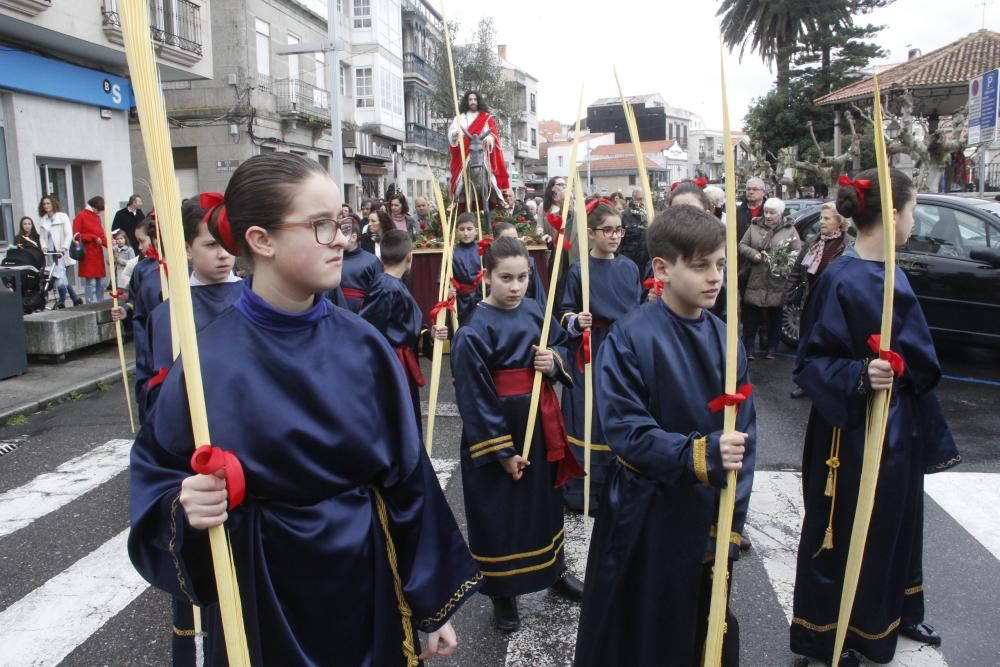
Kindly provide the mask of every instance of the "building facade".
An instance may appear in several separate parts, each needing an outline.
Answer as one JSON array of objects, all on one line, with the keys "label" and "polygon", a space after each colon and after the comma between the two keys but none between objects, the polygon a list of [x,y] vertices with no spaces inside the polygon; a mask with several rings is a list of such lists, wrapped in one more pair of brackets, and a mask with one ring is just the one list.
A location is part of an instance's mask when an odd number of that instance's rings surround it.
[{"label": "building facade", "polygon": [[[134,104],[122,41],[121,24],[116,0],[93,2],[53,2],[49,0],[5,0],[0,3],[0,243],[4,246],[13,239],[15,222],[24,214],[37,220],[38,203],[43,196],[54,195],[70,218],[94,195],[103,195],[110,210],[123,205],[131,194],[142,189],[133,176],[133,162],[130,150],[129,110]],[[154,0],[150,2],[151,29],[160,76],[167,86],[211,78],[213,67],[209,0]]]},{"label": "building facade", "polygon": [[528,192],[528,187],[534,188],[530,182],[536,179],[533,171],[527,182],[525,161],[531,162],[539,159],[539,122],[537,110],[538,80],[530,74],[507,59],[507,47],[499,44],[498,52],[506,84],[512,95],[515,102],[514,111],[517,115],[504,124],[506,132],[502,145],[510,176],[510,183],[515,199],[524,199]]}]

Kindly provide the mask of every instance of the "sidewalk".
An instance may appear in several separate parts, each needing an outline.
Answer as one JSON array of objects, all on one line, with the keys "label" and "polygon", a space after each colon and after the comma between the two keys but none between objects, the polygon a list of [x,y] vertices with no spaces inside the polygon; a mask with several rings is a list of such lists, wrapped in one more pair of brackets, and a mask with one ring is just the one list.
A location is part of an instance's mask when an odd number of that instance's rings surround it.
[{"label": "sidewalk", "polygon": [[[62,399],[72,393],[87,393],[95,390],[98,384],[117,384],[122,380],[117,346],[113,341],[107,344],[95,346],[75,355],[63,364],[43,363],[30,363],[28,370],[25,374],[0,381],[0,423],[15,415],[30,414],[44,409],[47,404]],[[130,373],[134,370],[134,354],[131,341],[125,344],[126,365]]]}]

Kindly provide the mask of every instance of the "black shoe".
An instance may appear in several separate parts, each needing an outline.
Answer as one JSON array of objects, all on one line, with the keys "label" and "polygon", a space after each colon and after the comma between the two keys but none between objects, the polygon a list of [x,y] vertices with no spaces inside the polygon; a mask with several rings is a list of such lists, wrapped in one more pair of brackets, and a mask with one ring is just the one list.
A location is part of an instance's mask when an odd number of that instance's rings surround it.
[{"label": "black shoe", "polygon": [[583,592],[584,584],[571,573],[565,569],[557,581],[549,588],[556,594],[570,601],[580,603],[583,599]]},{"label": "black shoe", "polygon": [[495,625],[500,630],[506,632],[512,632],[518,630],[520,627],[519,613],[517,603],[517,598],[513,596],[507,597],[495,596],[491,596],[491,600],[493,604]]},{"label": "black shoe", "polygon": [[83,305],[84,301],[80,298],[75,298],[77,299],[73,299],[73,306],[78,306]]},{"label": "black shoe", "polygon": [[841,655],[839,662],[839,667],[862,667],[864,664],[856,653],[851,650],[846,650]]},{"label": "black shoe", "polygon": [[924,622],[916,624],[901,626],[901,634],[915,641],[932,646],[937,647],[941,645],[942,641],[941,637],[932,626]]},{"label": "black shoe", "polygon": [[751,541],[748,535],[742,533],[739,548],[740,552],[748,552],[753,546]]},{"label": "black shoe", "polygon": [[61,302],[54,304],[54,309],[65,309],[65,303]]},{"label": "black shoe", "polygon": [[791,398],[796,399],[802,398],[805,394],[804,390],[800,387],[796,387],[791,391],[790,396]]}]

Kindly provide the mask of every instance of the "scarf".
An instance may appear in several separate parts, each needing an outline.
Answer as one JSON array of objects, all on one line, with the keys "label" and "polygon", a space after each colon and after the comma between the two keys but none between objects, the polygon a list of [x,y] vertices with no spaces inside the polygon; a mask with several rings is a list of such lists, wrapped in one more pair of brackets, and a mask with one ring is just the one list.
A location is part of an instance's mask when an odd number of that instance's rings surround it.
[{"label": "scarf", "polygon": [[802,265],[807,267],[807,274],[815,275],[819,268],[822,261],[823,254],[826,243],[838,239],[843,235],[843,231],[839,231],[830,235],[822,234],[813,244],[806,253],[802,261]]}]

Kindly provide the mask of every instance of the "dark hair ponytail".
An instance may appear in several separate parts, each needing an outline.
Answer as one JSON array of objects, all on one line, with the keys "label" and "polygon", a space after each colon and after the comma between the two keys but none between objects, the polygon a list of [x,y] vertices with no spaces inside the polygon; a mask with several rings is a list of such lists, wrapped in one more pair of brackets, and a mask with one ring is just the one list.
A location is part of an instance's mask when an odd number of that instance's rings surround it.
[{"label": "dark hair ponytail", "polygon": [[[326,171],[316,162],[294,154],[277,152],[253,156],[238,167],[231,177],[224,195],[224,205],[214,208],[208,221],[208,227],[213,236],[228,249],[228,239],[234,240],[240,253],[248,251],[245,236],[250,227],[257,226],[269,231],[277,229],[282,219],[293,206],[297,186],[314,173],[327,175]],[[218,228],[222,219],[227,221],[231,235]]]},{"label": "dark hair ponytail", "polygon": [[500,237],[493,240],[486,251],[483,257],[483,265],[485,270],[490,271],[494,270],[498,265],[501,260],[514,257],[523,257],[527,260],[529,256],[526,245],[519,239],[508,237]]},{"label": "dark hair ponytail", "polygon": [[[869,169],[859,174],[853,182],[839,186],[836,197],[836,208],[838,213],[846,218],[850,218],[859,230],[870,226],[881,219],[881,189],[877,169]],[[897,169],[890,169],[890,176],[892,191],[892,205],[894,209],[901,210],[904,204],[910,200],[914,193],[914,185],[911,179],[903,172]]]}]

